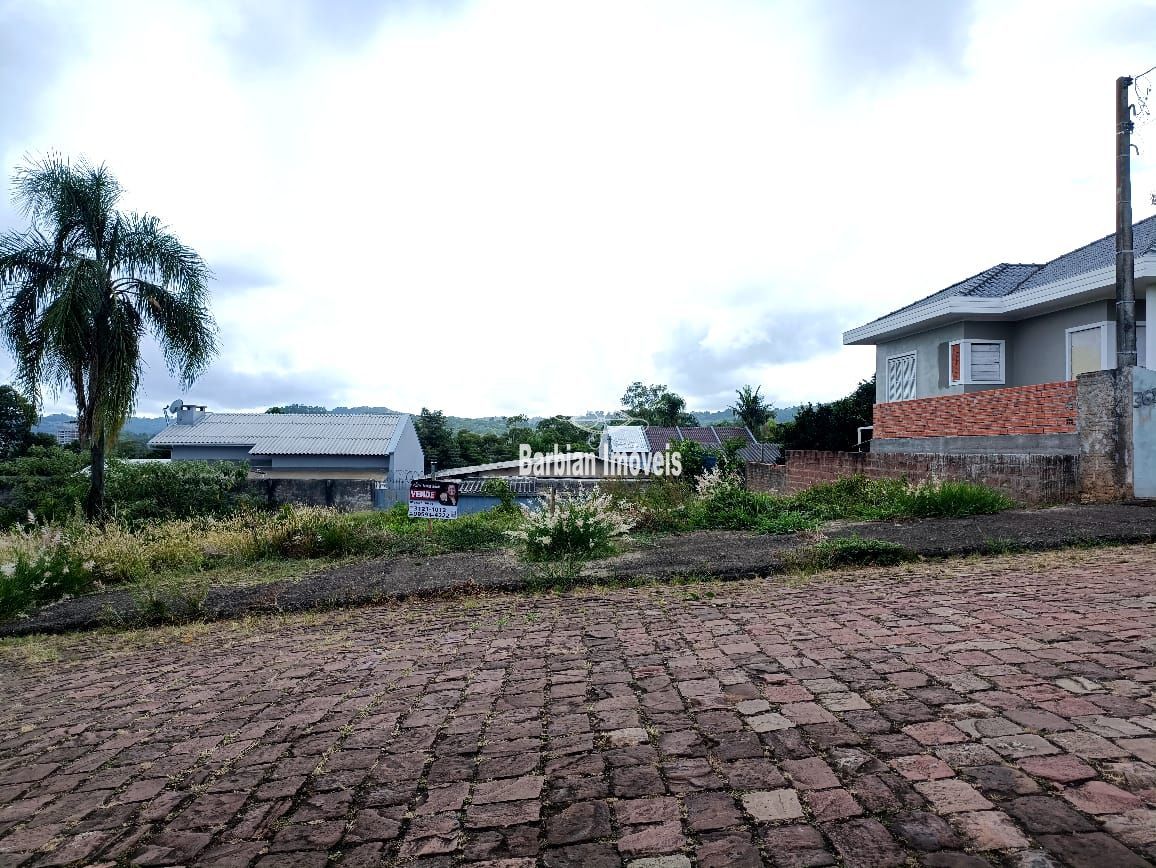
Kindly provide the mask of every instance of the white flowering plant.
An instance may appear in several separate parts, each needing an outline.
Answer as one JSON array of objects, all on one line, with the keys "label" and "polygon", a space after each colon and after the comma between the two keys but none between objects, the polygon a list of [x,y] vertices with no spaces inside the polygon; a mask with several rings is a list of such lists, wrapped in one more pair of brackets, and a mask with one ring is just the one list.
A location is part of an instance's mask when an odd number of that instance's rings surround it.
[{"label": "white flowering plant", "polygon": [[59,527],[38,523],[35,516],[29,513],[27,522],[4,534],[0,543],[0,618],[23,612],[33,604],[62,599],[94,588],[94,564],[76,553],[67,531]]},{"label": "white flowering plant", "polygon": [[607,494],[595,489],[587,494],[565,494],[558,496],[552,504],[544,504],[538,510],[523,506],[524,523],[522,527],[508,533],[520,544],[527,559],[533,561],[578,561],[604,557],[614,552],[613,540],[626,536],[635,524],[633,514]]}]

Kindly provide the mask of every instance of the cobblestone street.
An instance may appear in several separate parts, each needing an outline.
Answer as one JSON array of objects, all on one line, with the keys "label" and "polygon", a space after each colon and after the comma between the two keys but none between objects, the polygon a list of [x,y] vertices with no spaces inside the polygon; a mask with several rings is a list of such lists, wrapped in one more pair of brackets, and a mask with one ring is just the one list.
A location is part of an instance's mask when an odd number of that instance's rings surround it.
[{"label": "cobblestone street", "polygon": [[306,866],[383,864],[677,868],[681,866],[1071,866],[1144,866],[1156,854],[1156,548],[1137,546],[923,564],[788,582],[782,580],[423,601],[345,612],[158,631],[152,637],[78,636],[51,642],[60,659],[30,663],[10,649],[0,668],[0,866],[85,864]]}]

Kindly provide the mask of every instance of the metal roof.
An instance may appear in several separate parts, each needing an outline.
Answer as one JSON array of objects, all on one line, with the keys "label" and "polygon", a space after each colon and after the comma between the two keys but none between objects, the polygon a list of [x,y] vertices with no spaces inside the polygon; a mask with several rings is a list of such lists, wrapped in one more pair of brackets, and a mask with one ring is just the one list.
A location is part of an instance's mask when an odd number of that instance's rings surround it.
[{"label": "metal roof", "polygon": [[408,418],[405,414],[362,415],[310,414],[244,414],[206,413],[188,424],[173,423],[150,440],[150,446],[249,446],[251,455],[355,455],[382,456],[392,454],[401,429]]},{"label": "metal roof", "polygon": [[609,444],[609,452],[616,453],[650,452],[650,450],[645,433],[645,428],[641,426],[626,425],[616,426],[611,425],[605,428]]},{"label": "metal roof", "polygon": [[755,437],[744,427],[730,426],[674,426],[668,427],[648,426],[645,431],[650,451],[662,451],[669,445],[685,439],[707,447],[723,447],[729,439],[741,439],[751,444],[756,443]]}]

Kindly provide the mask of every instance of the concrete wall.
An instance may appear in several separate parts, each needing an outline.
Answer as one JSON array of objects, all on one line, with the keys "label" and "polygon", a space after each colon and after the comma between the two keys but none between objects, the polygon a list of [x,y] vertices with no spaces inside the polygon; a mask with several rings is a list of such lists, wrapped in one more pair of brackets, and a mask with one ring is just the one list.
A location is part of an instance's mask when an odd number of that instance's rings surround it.
[{"label": "concrete wall", "polygon": [[401,432],[395,447],[391,470],[391,480],[396,481],[407,481],[424,476],[425,472],[425,457],[412,418],[407,415]]},{"label": "concrete wall", "polygon": [[969,481],[985,485],[1002,491],[1017,502],[1032,505],[1072,502],[1080,496],[1080,457],[1073,455],[965,455],[821,452],[806,450],[787,452],[785,492],[796,493],[814,485],[856,475],[863,475],[869,478],[906,479],[914,483],[935,480]]},{"label": "concrete wall", "polygon": [[271,506],[290,504],[333,507],[342,510],[368,510],[373,508],[373,482],[357,480],[316,480],[274,479],[270,480],[252,480],[247,483],[247,493]]},{"label": "concrete wall", "polygon": [[783,464],[752,463],[745,464],[745,478],[746,486],[749,490],[778,494],[785,493],[787,489],[787,466]]},{"label": "concrete wall", "polygon": [[[249,447],[245,446],[172,446],[170,453],[171,459],[175,461],[214,461],[218,460],[237,461],[250,461]],[[268,466],[267,462],[264,466]]]},{"label": "concrete wall", "polygon": [[255,458],[270,457],[272,468],[279,469],[311,470],[316,469],[345,469],[370,470],[383,473],[389,469],[389,458],[385,456],[342,456],[320,455],[276,455],[272,456],[254,456]]},{"label": "concrete wall", "polygon": [[1080,499],[1086,502],[1110,502],[1132,498],[1132,369],[1112,370],[1083,374],[1078,379],[1078,432],[1080,451]]}]

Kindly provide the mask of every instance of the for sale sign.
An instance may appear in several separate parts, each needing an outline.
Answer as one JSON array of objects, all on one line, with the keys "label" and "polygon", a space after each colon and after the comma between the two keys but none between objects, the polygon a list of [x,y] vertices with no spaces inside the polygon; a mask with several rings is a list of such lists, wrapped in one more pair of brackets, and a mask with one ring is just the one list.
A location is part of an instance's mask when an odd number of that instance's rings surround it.
[{"label": "for sale sign", "polygon": [[410,488],[408,513],[409,517],[440,519],[456,519],[458,514],[459,483],[453,481],[417,480],[412,482]]}]

